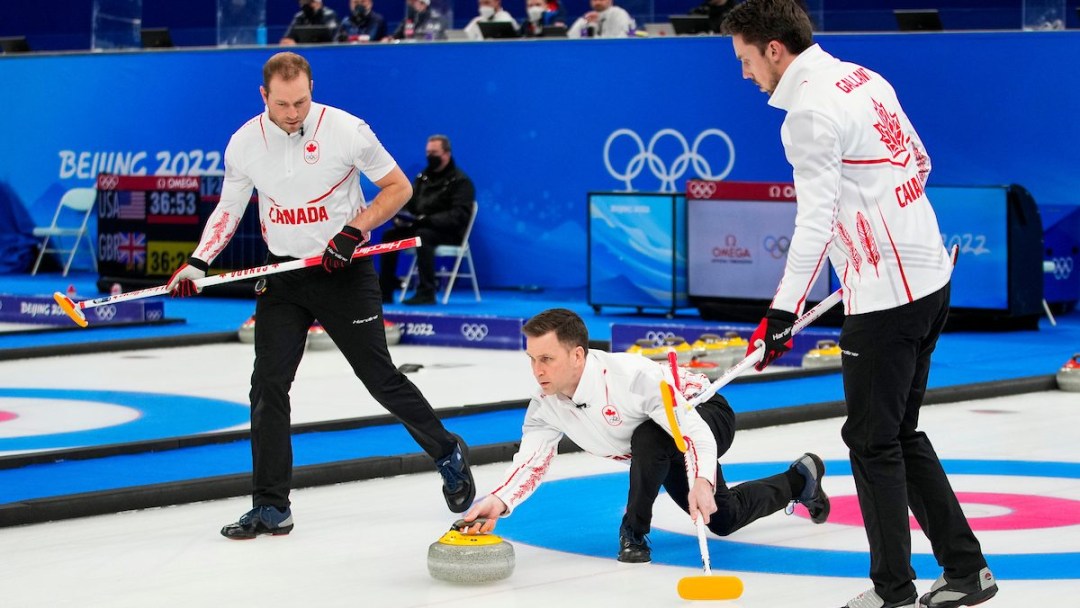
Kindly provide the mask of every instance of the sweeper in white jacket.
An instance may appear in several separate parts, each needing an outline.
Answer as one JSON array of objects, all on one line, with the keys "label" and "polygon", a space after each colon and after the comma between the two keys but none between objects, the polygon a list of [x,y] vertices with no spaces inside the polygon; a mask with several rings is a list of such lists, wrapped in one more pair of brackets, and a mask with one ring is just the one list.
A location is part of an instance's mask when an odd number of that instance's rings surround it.
[{"label": "sweeper in white jacket", "polygon": [[[806,453],[781,474],[727,488],[717,459],[729,449],[735,433],[735,416],[726,400],[717,394],[683,417],[681,429],[692,457],[694,484],[690,487],[683,454],[677,449],[662,403],[660,381],[673,379],[665,367],[638,354],[614,353],[588,349],[588,332],[580,317],[567,309],[550,309],[531,318],[524,327],[529,358],[540,389],[527,409],[520,448],[501,483],[463,516],[467,523],[481,516],[489,520],[478,531],[491,531],[498,517],[507,516],[537,489],[557,452],[558,443],[564,435],[588,453],[630,463],[630,488],[626,511],[620,530],[619,562],[651,562],[651,550],[645,536],[650,530],[653,504],[662,485],[674,501],[695,520],[700,515],[712,532],[724,536],[759,518],[780,510],[793,501],[805,504],[815,524],[826,521],[830,503],[819,483],[825,468],[819,457]],[[680,370],[681,399],[691,399],[709,384],[705,376]]]},{"label": "sweeper in white jacket", "polygon": [[[728,13],[722,29],[731,39],[744,76],[770,96],[768,104],[788,112],[780,132],[787,158],[793,168],[798,211],[785,271],[772,304],[751,340],[751,349],[764,348],[760,370],[791,348],[791,328],[828,256],[842,284],[846,316],[840,338],[847,417],[841,435],[847,444],[870,548],[870,576],[875,586],[846,604],[852,608],[950,608],[981,603],[996,594],[997,585],[930,442],[917,427],[933,351],[948,314],[952,264],[924,188],[931,167],[928,154],[890,85],[882,76],[862,66],[838,60],[813,43],[811,22],[797,0],[748,0]],[[909,506],[929,540],[944,574],[920,600],[914,584],[910,558]]]}]

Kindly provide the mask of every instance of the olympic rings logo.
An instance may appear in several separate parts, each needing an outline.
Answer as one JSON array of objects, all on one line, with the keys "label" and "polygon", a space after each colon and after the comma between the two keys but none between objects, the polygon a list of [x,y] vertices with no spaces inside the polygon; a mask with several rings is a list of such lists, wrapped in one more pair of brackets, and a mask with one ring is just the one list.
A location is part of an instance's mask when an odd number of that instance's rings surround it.
[{"label": "olympic rings logo", "polygon": [[489,331],[488,327],[484,324],[475,324],[465,323],[461,325],[460,332],[467,341],[476,342],[482,341],[488,335]]},{"label": "olympic rings logo", "polygon": [[1052,259],[1053,267],[1053,277],[1057,280],[1064,280],[1070,277],[1075,263],[1071,257],[1058,257]]},{"label": "olympic rings logo", "polygon": [[779,259],[785,256],[789,249],[790,245],[790,238],[786,236],[775,237],[770,235],[766,237],[763,242],[764,249],[775,259]]},{"label": "olympic rings logo", "polygon": [[98,319],[104,321],[108,321],[115,318],[117,311],[115,306],[111,305],[106,305],[95,308],[95,314]]},{"label": "olympic rings logo", "polygon": [[[614,131],[606,140],[603,153],[605,166],[611,176],[624,183],[627,191],[634,191],[633,180],[640,175],[647,166],[654,177],[660,180],[662,192],[676,192],[676,181],[683,176],[692,165],[698,178],[706,180],[722,180],[731,172],[735,161],[735,148],[732,140],[724,131],[712,128],[703,131],[694,139],[692,147],[680,132],[674,129],[661,129],[649,141],[648,146],[634,130],[624,128]],[[711,164],[699,151],[702,142],[710,136],[715,136],[722,140],[727,147],[729,154],[727,165],[718,173],[713,173]],[[623,136],[629,137],[637,147],[637,153],[631,157],[624,171],[619,172],[612,166],[611,149],[613,142]],[[668,164],[656,152],[657,142],[666,137],[674,138],[681,146],[683,151]]]},{"label": "olympic rings logo", "polygon": [[162,315],[160,310],[153,309],[146,312],[146,320],[151,321],[156,321],[160,320]]},{"label": "olympic rings logo", "polygon": [[687,191],[691,198],[700,200],[703,199],[709,199],[715,192],[717,187],[715,182],[711,181],[689,181],[687,184]]},{"label": "olympic rings logo", "polygon": [[113,190],[118,186],[119,178],[117,175],[107,175],[103,174],[98,176],[98,189],[103,190]]},{"label": "olympic rings logo", "polygon": [[666,340],[675,336],[674,332],[668,331],[648,331],[645,335],[645,339],[651,341],[654,346],[660,346],[664,344]]}]

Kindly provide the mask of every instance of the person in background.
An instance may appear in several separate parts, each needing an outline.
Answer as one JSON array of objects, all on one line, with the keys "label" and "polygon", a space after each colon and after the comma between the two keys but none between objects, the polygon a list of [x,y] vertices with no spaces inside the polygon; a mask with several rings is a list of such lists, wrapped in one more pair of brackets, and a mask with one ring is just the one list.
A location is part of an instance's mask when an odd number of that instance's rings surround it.
[{"label": "person in background", "polygon": [[520,30],[523,37],[537,37],[542,36],[544,27],[553,26],[566,27],[566,11],[558,0],[526,0],[526,17],[521,23]]},{"label": "person in background", "polygon": [[405,17],[388,40],[440,40],[445,39],[447,26],[445,16],[431,6],[431,0],[408,0],[407,5],[408,6]]},{"label": "person in background", "polygon": [[[839,341],[847,416],[840,433],[847,448],[870,551],[870,577],[874,586],[846,603],[849,608],[949,608],[982,603],[997,594],[997,583],[929,439],[917,426],[933,353],[948,316],[953,264],[925,189],[931,166],[930,157],[890,83],[871,69],[835,58],[813,42],[811,21],[798,0],[748,0],[734,8],[722,23],[744,75],[769,96],[767,104],[787,112],[779,134],[793,172],[798,211],[782,278],[770,307],[750,340],[750,351],[764,349],[759,371],[791,348],[792,327],[828,256],[842,283],[845,316]],[[912,568],[909,509],[928,538],[943,574],[920,599]]]},{"label": "person in background", "polygon": [[349,0],[350,14],[342,21],[335,38],[338,42],[364,42],[379,41],[387,37],[387,25],[382,15],[373,11],[373,0]]},{"label": "person in background", "polygon": [[468,23],[464,29],[465,33],[470,40],[483,40],[483,35],[478,24],[481,22],[507,22],[512,24],[517,31],[518,25],[510,13],[503,9],[501,0],[478,0],[478,10],[479,14]]},{"label": "person in background", "polygon": [[[193,255],[171,277],[166,287],[175,296],[195,295],[199,290],[196,284],[233,237],[255,188],[258,193],[258,212],[271,263],[321,256],[321,265],[268,276],[256,290],[255,360],[250,389],[253,508],[220,532],[231,540],[251,539],[263,534],[286,535],[294,528],[290,498],[293,469],[290,394],[312,321],[318,319],[367,391],[402,424],[433,461],[443,480],[443,494],[449,509],[460,514],[469,508],[476,493],[464,440],[447,430],[419,389],[394,365],[388,350],[376,274],[371,257],[353,260],[353,253],[369,238],[370,232],[397,213],[413,192],[409,181],[366,122],[342,110],[313,102],[311,65],[298,53],[276,53],[264,65],[260,91],[266,110],[247,121],[230,139],[225,152],[225,174],[219,202],[210,214]],[[368,205],[357,177],[362,172],[379,190]],[[344,407],[356,398],[347,391],[333,396]],[[190,369],[183,372],[195,378],[207,370]]]},{"label": "person in background", "polygon": [[300,11],[295,14],[280,42],[281,45],[289,46],[297,44],[293,28],[300,26],[324,26],[328,31],[326,40],[332,40],[338,28],[339,22],[336,12],[328,7],[320,0],[299,0]]},{"label": "person in background", "polygon": [[[382,236],[384,243],[419,235],[422,244],[416,251],[419,282],[415,294],[403,303],[409,305],[434,304],[437,287],[435,264],[435,248],[441,244],[460,244],[472,213],[472,206],[475,199],[475,190],[472,180],[455,164],[449,138],[444,135],[433,135],[428,138],[425,151],[427,165],[414,179],[412,197],[393,221],[393,226],[384,231]],[[399,283],[396,270],[398,256],[395,251],[380,255],[381,272],[380,277],[383,303],[391,302]]]},{"label": "person in background", "polygon": [[636,28],[635,22],[628,12],[620,7],[614,6],[613,0],[590,0],[591,10],[574,22],[568,30],[568,38],[596,37],[601,38],[615,38],[630,37]]},{"label": "person in background", "polygon": [[735,416],[726,399],[717,393],[693,410],[685,410],[685,399],[692,399],[710,384],[706,377],[680,368],[675,396],[682,420],[679,426],[691,454],[689,474],[683,453],[677,448],[660,391],[661,383],[675,380],[666,362],[661,364],[634,353],[612,353],[588,348],[588,330],[579,315],[567,309],[550,309],[531,318],[524,326],[526,349],[538,387],[526,411],[519,451],[494,491],[474,505],[462,518],[468,523],[486,517],[486,523],[467,526],[466,533],[491,532],[499,517],[508,516],[538,488],[556,454],[560,440],[565,436],[589,453],[629,464],[629,495],[619,534],[618,562],[650,563],[652,554],[646,535],[650,532],[654,504],[663,486],[673,501],[695,521],[699,516],[711,531],[723,537],[762,517],[778,511],[793,502],[803,503],[815,524],[825,523],[830,512],[830,502],[820,484],[826,468],[818,456],[807,452],[781,473],[728,488],[717,459],[729,450],[735,436]]},{"label": "person in background", "polygon": [[700,15],[709,17],[710,31],[713,33],[720,33],[723,20],[726,16],[736,4],[738,0],[706,0],[690,11],[690,15]]}]

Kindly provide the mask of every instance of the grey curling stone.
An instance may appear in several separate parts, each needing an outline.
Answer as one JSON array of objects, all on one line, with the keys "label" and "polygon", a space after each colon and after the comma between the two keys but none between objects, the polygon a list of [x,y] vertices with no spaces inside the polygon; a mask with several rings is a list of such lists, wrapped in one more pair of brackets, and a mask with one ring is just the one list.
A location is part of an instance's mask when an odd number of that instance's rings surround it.
[{"label": "grey curling stone", "polygon": [[1059,370],[1056,376],[1058,386],[1060,390],[1072,392],[1080,392],[1080,353],[1077,353]]},{"label": "grey curling stone", "polygon": [[329,350],[335,348],[336,346],[321,324],[315,323],[309,329],[307,339],[307,348],[311,350]]},{"label": "grey curling stone", "polygon": [[[459,531],[467,524],[462,520],[458,520],[450,530],[429,547],[427,562],[429,573],[433,578],[452,583],[467,584],[484,583],[502,580],[510,576],[514,570],[515,562],[513,546],[498,536],[491,534],[464,534]],[[482,517],[475,520],[482,523]]]},{"label": "grey curling stone", "polygon": [[254,316],[245,321],[238,330],[238,338],[241,343],[254,344],[255,325]]},{"label": "grey curling stone", "polygon": [[400,324],[384,320],[384,327],[386,335],[387,345],[395,345],[400,343],[402,333]]}]

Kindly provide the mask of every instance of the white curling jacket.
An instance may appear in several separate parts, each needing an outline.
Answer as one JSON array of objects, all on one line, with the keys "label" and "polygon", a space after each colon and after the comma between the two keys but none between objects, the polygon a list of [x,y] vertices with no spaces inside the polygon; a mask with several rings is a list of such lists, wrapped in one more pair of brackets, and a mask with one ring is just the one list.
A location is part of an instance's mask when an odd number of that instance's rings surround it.
[{"label": "white curling jacket", "polygon": [[795,58],[781,78],[768,104],[788,112],[780,131],[787,159],[792,166],[797,200],[796,222],[785,270],[771,307],[800,314],[811,287],[829,256],[843,287],[846,315],[896,308],[937,291],[949,281],[952,268],[934,212],[923,190],[932,165],[921,140],[901,107],[892,86],[880,75],[856,64],[839,61],[815,44]]},{"label": "white curling jacket", "polygon": [[366,205],[358,180],[358,171],[374,182],[389,174],[397,164],[364,121],[340,109],[313,102],[301,132],[288,134],[271,121],[267,110],[251,119],[231,137],[225,153],[225,173],[220,200],[208,219],[194,257],[210,263],[219,255],[234,234],[248,204],[253,187],[258,191],[260,228],[270,252],[279,256],[306,258],[321,254],[332,237]]},{"label": "white curling jacket", "polygon": [[[659,363],[633,353],[609,353],[597,350],[589,350],[581,379],[571,401],[559,395],[545,395],[538,390],[527,408],[519,450],[504,475],[502,482],[491,493],[506,503],[508,515],[534,492],[541,482],[557,452],[558,443],[564,435],[588,453],[628,463],[631,457],[631,437],[637,426],[651,419],[672,435],[662,401],[659,382],[672,377],[667,363]],[[681,430],[696,464],[695,477],[702,477],[715,485],[717,458],[717,447],[711,429],[696,412],[677,405]],[[680,368],[681,396],[676,390],[676,399],[683,405],[710,384],[704,375],[691,373]]]}]

